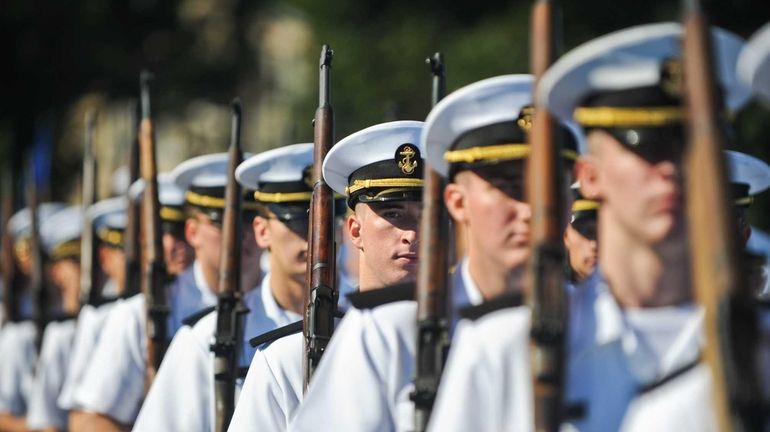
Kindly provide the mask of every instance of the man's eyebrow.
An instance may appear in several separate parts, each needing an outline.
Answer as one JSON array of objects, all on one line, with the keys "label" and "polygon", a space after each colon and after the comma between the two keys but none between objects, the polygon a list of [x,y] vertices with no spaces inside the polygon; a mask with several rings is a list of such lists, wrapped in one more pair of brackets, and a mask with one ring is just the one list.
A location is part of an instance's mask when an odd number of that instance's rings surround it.
[{"label": "man's eyebrow", "polygon": [[372,206],[374,210],[378,211],[383,210],[399,209],[403,209],[405,206],[401,203],[389,203],[385,202],[387,203],[379,203],[373,206]]}]

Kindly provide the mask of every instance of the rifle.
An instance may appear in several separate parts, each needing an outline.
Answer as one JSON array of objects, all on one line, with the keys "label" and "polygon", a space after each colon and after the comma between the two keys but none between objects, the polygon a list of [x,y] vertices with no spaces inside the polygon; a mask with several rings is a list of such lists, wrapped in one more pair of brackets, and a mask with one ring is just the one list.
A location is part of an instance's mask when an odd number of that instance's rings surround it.
[{"label": "rifle", "polygon": [[144,264],[142,274],[142,291],[145,295],[146,310],[147,350],[145,384],[145,392],[149,389],[164,355],[168,344],[168,336],[167,319],[169,312],[165,289],[166,271],[163,254],[161,237],[154,132],[151,116],[149,87],[152,76],[149,72],[143,71],[140,76],[141,98],[141,111],[142,115],[139,132],[140,153],[140,167],[145,187],[142,198],[142,211],[145,242]]},{"label": "rifle", "polygon": [[[445,250],[449,235],[448,215],[443,200],[444,179],[434,170],[428,167],[425,171],[422,218],[420,229],[421,237],[419,254],[420,258],[417,283],[417,326],[418,330],[414,384],[415,389],[410,396],[415,405],[415,431],[425,431],[431,413],[450,343],[448,323],[448,256]],[[446,91],[444,62],[442,53],[436,53],[426,60],[432,75],[432,106],[436,105],[444,96]]]},{"label": "rifle", "polygon": [[[98,272],[98,259],[93,221],[89,217],[85,217],[81,241],[81,252],[80,263],[81,267],[80,282],[80,296],[81,304],[97,305],[99,299]],[[88,207],[96,202],[97,165],[93,140],[96,118],[94,112],[88,111],[85,118],[84,153],[82,179],[82,201],[83,215],[87,214]]]},{"label": "rifle", "polygon": [[215,431],[222,432],[227,430],[234,411],[235,403],[235,391],[238,366],[237,362],[242,338],[242,316],[249,311],[241,302],[240,295],[242,221],[241,214],[242,193],[240,184],[235,180],[235,170],[243,159],[240,141],[241,119],[241,103],[236,98],[232,103],[232,116],[231,139],[229,150],[228,181],[225,193],[225,206],[223,218],[223,232],[220,262],[216,333],[214,342],[211,346],[211,350],[214,354],[214,379],[215,401]]},{"label": "rifle", "polygon": [[[127,220],[124,237],[124,247],[126,272],[125,273],[125,287],[123,287],[123,296],[129,297],[140,292],[141,288],[141,246],[140,241],[141,237],[140,228],[141,206],[141,201],[131,199],[130,195],[127,190]],[[129,184],[133,184],[140,177],[139,166],[139,138],[138,133],[129,140],[128,157],[129,179]],[[130,103],[130,111],[137,119],[136,112],[136,102]],[[138,132],[138,124],[134,130]]]},{"label": "rifle", "polygon": [[[13,251],[13,239],[7,228],[9,220],[13,213],[14,191],[11,167],[6,167],[2,179],[2,201],[0,204],[0,224],[2,227],[0,254],[0,269],[2,269],[4,321],[14,321],[20,319],[19,302],[19,298],[21,286],[20,275],[16,267]],[[0,321],[0,325],[4,324]]]},{"label": "rifle", "polygon": [[325,182],[322,175],[322,162],[334,143],[334,120],[332,107],[330,103],[330,71],[334,52],[326,44],[321,49],[319,85],[319,106],[316,111],[314,121],[314,161],[312,173],[313,189],[310,206],[309,236],[307,279],[309,284],[309,289],[307,293],[303,329],[305,339],[304,368],[304,389],[306,390],[310,379],[316,368],[332,335],[334,328],[334,316],[337,306],[338,294],[335,281],[334,209],[333,191]]},{"label": "rifle", "polygon": [[37,329],[36,344],[38,352],[42,344],[43,333],[47,322],[48,304],[49,300],[44,273],[44,259],[40,243],[38,212],[38,194],[34,163],[31,157],[30,159],[27,188],[27,204],[30,214],[29,250],[31,267],[30,282],[30,291],[35,301],[36,316],[35,320]]},{"label": "rifle", "polygon": [[[567,314],[563,275],[564,257],[562,235],[564,226],[562,222],[564,201],[562,174],[559,143],[555,140],[553,119],[546,109],[535,102],[535,112],[530,137],[531,152],[526,165],[526,197],[532,208],[531,231],[531,245],[532,255],[527,272],[526,289],[532,311],[531,346],[535,416],[535,431],[557,431],[561,424],[565,345]],[[534,77],[533,92],[543,74],[555,59],[557,5],[555,0],[536,0],[532,10],[530,43],[531,67]]]},{"label": "rifle", "polygon": [[743,280],[745,272],[740,268],[735,224],[731,217],[723,147],[724,140],[720,107],[717,101],[709,26],[697,0],[685,0],[683,4],[684,22],[683,52],[684,90],[688,127],[688,146],[685,158],[685,184],[688,224],[694,296],[704,310],[704,327],[705,341],[702,357],[712,372],[713,402],[719,430],[725,431],[733,429],[762,430],[762,395],[756,362],[757,330],[757,310],[749,285]]}]

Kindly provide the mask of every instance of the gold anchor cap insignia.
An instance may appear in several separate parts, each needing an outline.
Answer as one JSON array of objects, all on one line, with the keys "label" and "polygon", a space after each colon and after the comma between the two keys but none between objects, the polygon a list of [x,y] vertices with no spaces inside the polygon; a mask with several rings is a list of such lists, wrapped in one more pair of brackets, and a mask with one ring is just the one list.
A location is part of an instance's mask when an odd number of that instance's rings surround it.
[{"label": "gold anchor cap insignia", "polygon": [[519,116],[517,120],[517,125],[524,131],[528,133],[531,130],[533,122],[533,117],[535,110],[533,106],[529,105],[523,107],[520,112]]},{"label": "gold anchor cap insignia", "polygon": [[682,97],[683,81],[684,76],[683,69],[683,65],[680,59],[670,58],[663,61],[661,66],[660,79],[660,87],[668,96],[675,97]]},{"label": "gold anchor cap insignia", "polygon": [[396,151],[396,160],[398,166],[404,174],[409,175],[414,173],[418,165],[419,153],[418,149],[411,144],[401,144]]}]

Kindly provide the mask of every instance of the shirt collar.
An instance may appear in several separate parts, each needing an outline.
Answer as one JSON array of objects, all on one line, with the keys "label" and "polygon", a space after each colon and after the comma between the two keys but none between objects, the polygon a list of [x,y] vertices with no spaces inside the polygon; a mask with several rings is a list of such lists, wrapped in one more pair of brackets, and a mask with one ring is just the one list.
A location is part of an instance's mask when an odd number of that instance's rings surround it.
[{"label": "shirt collar", "polygon": [[267,273],[263,278],[259,289],[261,290],[261,298],[265,311],[267,317],[276,322],[293,322],[302,319],[302,316],[294,312],[282,308],[277,302],[272,292],[270,281],[271,280],[270,273]]},{"label": "shirt collar", "polygon": [[206,281],[203,274],[202,267],[198,260],[195,260],[193,264],[193,274],[196,288],[201,292],[201,298],[204,304],[216,304],[217,300],[216,295]]},{"label": "shirt collar", "polygon": [[[464,257],[460,264],[460,269],[462,284],[464,288],[464,292],[460,293],[455,293],[455,298],[463,294],[465,295],[464,299],[467,299],[468,304],[475,306],[483,303],[483,297],[475,282],[470,274],[469,269],[468,258]],[[459,304],[456,302],[454,307],[463,307],[468,305],[466,304]]]}]

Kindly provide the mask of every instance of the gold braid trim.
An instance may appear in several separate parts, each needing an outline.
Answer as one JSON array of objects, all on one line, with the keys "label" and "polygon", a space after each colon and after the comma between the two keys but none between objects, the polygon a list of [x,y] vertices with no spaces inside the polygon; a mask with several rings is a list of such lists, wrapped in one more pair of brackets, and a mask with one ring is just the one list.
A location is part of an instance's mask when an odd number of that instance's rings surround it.
[{"label": "gold braid trim", "polygon": [[195,205],[204,207],[217,208],[225,208],[225,202],[224,198],[220,198],[202,195],[191,191],[186,191],[185,197],[188,203]]},{"label": "gold braid trim", "polygon": [[739,206],[746,206],[750,205],[754,202],[754,198],[751,196],[747,196],[749,197],[744,197],[735,199],[734,204],[734,205]]},{"label": "gold braid trim", "polygon": [[[527,158],[531,152],[530,144],[514,143],[512,144],[503,144],[488,146],[473,147],[465,149],[449,151],[445,152],[444,159],[450,163],[472,163],[477,161],[498,160],[517,160]],[[561,153],[564,158],[574,161],[578,159],[578,153],[570,149],[563,149]]]},{"label": "gold braid trim", "polygon": [[600,206],[599,202],[592,200],[583,199],[579,199],[574,201],[572,205],[571,211],[574,212],[593,210],[597,210]]},{"label": "gold braid trim", "polygon": [[100,239],[104,242],[110,245],[119,247],[123,247],[123,234],[121,231],[113,230],[105,227],[100,229],[97,234]]},{"label": "gold braid trim", "polygon": [[584,126],[613,127],[620,127],[643,126],[649,127],[662,126],[681,122],[684,120],[685,114],[681,107],[661,106],[655,107],[579,107],[575,109],[573,116],[575,121]]},{"label": "gold braid trim", "polygon": [[254,193],[254,197],[257,201],[275,203],[303,201],[309,201],[313,193],[309,191],[303,192],[283,192],[269,193],[256,191]]},{"label": "gold braid trim", "polygon": [[354,180],[353,184],[347,187],[346,188],[345,192],[348,196],[362,189],[377,188],[414,188],[423,187],[424,181],[420,178],[384,178],[381,179]]},{"label": "gold braid trim", "polygon": [[181,222],[185,220],[185,216],[184,212],[178,209],[170,207],[163,206],[160,210],[160,216],[162,220],[173,222]]},{"label": "gold braid trim", "polygon": [[56,260],[79,256],[81,251],[80,240],[72,240],[61,244],[57,246],[53,249],[51,259]]}]

